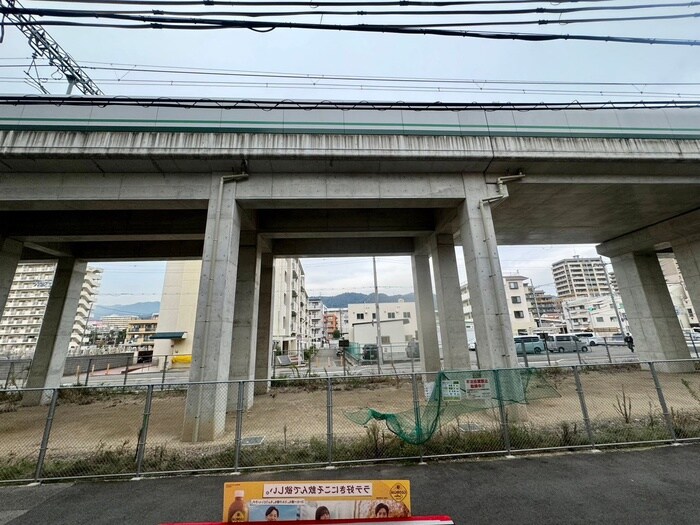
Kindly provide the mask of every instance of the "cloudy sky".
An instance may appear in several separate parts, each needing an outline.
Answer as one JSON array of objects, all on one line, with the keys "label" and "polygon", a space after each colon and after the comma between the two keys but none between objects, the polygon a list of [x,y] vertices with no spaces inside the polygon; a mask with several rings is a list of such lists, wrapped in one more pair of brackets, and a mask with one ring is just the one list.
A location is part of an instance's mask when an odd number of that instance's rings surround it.
[{"label": "cloudy sky", "polygon": [[[277,28],[269,32],[235,29],[194,31],[117,29],[51,26],[45,28],[101,88],[105,94],[235,98],[478,102],[651,100],[656,99],[700,99],[700,46],[561,40],[537,42],[428,35],[409,35]],[[267,9],[304,11],[311,14],[283,18],[271,16],[237,19],[328,24],[406,24],[546,20],[553,23],[534,25],[497,25],[450,29],[518,33],[700,40],[698,18],[667,18],[656,20],[618,20],[650,16],[683,17],[700,12],[700,6],[686,4],[675,7],[637,9],[638,1],[618,0],[506,3],[488,0],[470,5],[450,6],[452,10],[554,9],[583,8],[592,10],[573,13],[434,15],[377,17],[328,15],[335,7],[317,6],[234,8],[238,11]],[[37,88],[27,81],[26,71],[35,71],[51,93],[65,94],[66,80],[39,57],[32,67],[32,51],[24,34],[6,24],[0,45],[0,94],[37,94]],[[159,299],[164,263],[117,263],[106,265],[100,302],[106,306]],[[305,260],[307,288],[311,294],[332,295],[346,291],[370,291],[372,287],[371,259],[335,260]],[[551,288],[551,262],[575,254],[596,255],[592,246],[504,247],[500,249],[503,273],[519,273],[532,278],[537,286]],[[378,258],[379,289],[386,293],[407,293],[413,288],[408,258]],[[102,2],[21,1],[25,7],[118,10],[150,10],[156,5],[112,5]],[[223,5],[204,5],[157,8],[201,12],[211,18],[233,8]],[[438,10],[433,7],[389,6],[386,10]],[[598,22],[564,23],[575,19],[594,19]],[[347,11],[377,9],[366,7],[342,8]],[[42,22],[57,19],[43,16]]]}]

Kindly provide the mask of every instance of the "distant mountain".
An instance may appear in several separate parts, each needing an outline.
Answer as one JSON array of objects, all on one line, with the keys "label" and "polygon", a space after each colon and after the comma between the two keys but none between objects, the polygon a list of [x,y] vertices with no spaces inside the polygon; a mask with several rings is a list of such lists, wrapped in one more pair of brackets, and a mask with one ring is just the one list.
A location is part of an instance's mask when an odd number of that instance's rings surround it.
[{"label": "distant mountain", "polygon": [[91,314],[91,318],[99,320],[108,315],[134,315],[140,318],[150,318],[154,313],[158,313],[160,309],[160,302],[156,301],[151,302],[142,302],[130,304],[105,306],[95,305]]},{"label": "distant mountain", "polygon": [[[364,294],[351,292],[347,292],[339,295],[326,297],[320,297],[324,305],[328,308],[346,308],[350,304],[374,303],[374,294]],[[397,302],[401,299],[407,302],[414,302],[415,298],[414,294],[396,295],[391,296],[381,293],[379,293],[379,303],[393,303]]]}]

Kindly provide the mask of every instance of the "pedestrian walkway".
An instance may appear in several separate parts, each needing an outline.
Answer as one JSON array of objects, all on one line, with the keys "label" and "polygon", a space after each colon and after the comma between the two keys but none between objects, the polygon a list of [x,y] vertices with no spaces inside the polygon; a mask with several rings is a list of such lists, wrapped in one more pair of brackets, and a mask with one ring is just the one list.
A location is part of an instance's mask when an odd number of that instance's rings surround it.
[{"label": "pedestrian walkway", "polygon": [[286,471],[154,479],[114,482],[91,482],[0,487],[0,525],[34,525],[46,523],[53,525],[156,525],[163,522],[192,521],[215,521],[221,519],[223,486],[227,480],[406,479],[411,481],[412,507],[415,515],[446,514],[452,517],[456,525],[561,525],[586,524],[643,525],[697,525],[700,520],[700,444],[638,450],[610,450],[598,453],[582,452],[556,455],[436,462],[425,465],[376,465],[323,470]]}]

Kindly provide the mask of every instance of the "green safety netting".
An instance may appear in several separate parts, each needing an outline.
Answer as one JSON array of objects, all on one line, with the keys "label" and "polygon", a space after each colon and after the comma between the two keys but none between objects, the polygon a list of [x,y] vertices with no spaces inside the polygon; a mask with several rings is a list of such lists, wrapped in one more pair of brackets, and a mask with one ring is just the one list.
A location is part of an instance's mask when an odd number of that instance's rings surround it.
[{"label": "green safety netting", "polygon": [[534,399],[561,397],[556,389],[545,380],[541,372],[533,369],[515,370],[489,370],[446,372],[439,372],[433,382],[424,381],[423,385],[427,402],[423,405],[417,404],[413,409],[395,413],[385,413],[369,408],[345,412],[346,417],[358,425],[365,425],[372,420],[384,421],[390,431],[407,443],[418,445],[428,441],[441,424],[452,420],[463,414],[491,409],[517,403],[525,404]]}]

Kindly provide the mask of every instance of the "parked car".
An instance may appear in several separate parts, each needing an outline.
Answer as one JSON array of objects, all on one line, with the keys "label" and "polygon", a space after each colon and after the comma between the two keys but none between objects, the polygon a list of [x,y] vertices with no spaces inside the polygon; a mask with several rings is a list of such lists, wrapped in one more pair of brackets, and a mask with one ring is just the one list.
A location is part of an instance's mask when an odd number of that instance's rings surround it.
[{"label": "parked car", "polygon": [[589,339],[588,344],[592,347],[598,345],[604,345],[607,340],[607,345],[616,346],[625,346],[624,337],[622,334],[614,334],[611,336],[595,336]]},{"label": "parked car", "polygon": [[558,334],[547,336],[547,343],[549,351],[554,352],[587,352],[588,348],[576,335],[570,334]]},{"label": "parked car", "polygon": [[534,335],[527,336],[518,336],[514,337],[514,340],[517,354],[523,354],[523,348],[525,353],[532,354],[537,354],[542,352],[544,348],[544,343],[538,336]]},{"label": "parked car", "polygon": [[420,354],[419,349],[419,342],[415,340],[410,340],[406,348],[406,352],[407,358],[412,359],[419,358]]},{"label": "parked car", "polygon": [[572,334],[576,336],[585,344],[589,344],[590,340],[594,338],[594,333],[589,331],[590,332],[575,332]]}]

